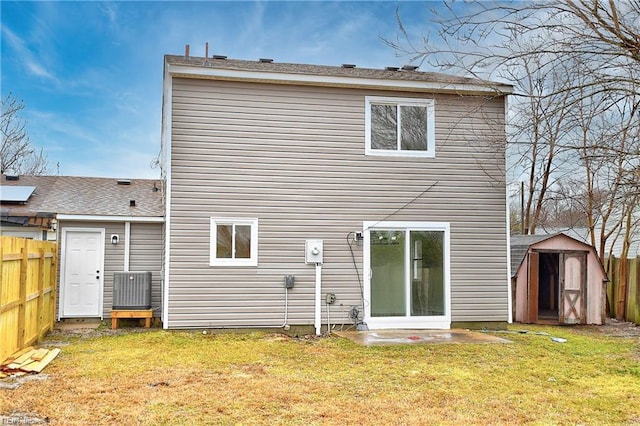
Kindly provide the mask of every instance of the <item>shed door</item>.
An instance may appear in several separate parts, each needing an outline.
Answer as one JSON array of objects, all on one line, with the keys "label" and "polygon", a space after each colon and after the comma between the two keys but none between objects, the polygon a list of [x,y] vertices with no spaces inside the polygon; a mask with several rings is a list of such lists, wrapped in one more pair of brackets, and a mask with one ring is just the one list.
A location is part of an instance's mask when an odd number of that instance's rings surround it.
[{"label": "shed door", "polygon": [[61,295],[62,301],[61,317],[102,317],[102,291],[104,231],[74,230],[66,229],[63,236],[64,247],[63,258],[62,290]]},{"label": "shed door", "polygon": [[560,323],[569,324],[586,324],[586,258],[587,254],[583,252],[567,252],[562,254],[560,265],[560,292],[561,298],[559,306],[559,319]]},{"label": "shed door", "polygon": [[527,310],[527,323],[537,323],[538,319],[538,304],[539,282],[539,252],[530,252],[528,255],[529,264],[528,265],[528,275],[529,273],[528,282],[528,290],[527,299],[528,303]]}]

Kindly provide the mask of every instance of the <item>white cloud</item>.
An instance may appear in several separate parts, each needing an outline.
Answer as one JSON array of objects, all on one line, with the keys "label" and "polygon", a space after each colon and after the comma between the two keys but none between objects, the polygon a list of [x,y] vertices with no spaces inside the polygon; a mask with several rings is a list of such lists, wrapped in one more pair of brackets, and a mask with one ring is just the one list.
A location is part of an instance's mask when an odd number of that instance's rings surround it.
[{"label": "white cloud", "polygon": [[109,24],[114,27],[117,27],[118,23],[118,17],[117,4],[112,2],[101,2],[100,5],[100,9],[102,13],[106,16]]},{"label": "white cloud", "polygon": [[30,59],[25,61],[26,68],[33,74],[40,77],[50,80],[55,81],[58,80],[40,64]]},{"label": "white cloud", "polygon": [[31,74],[37,77],[45,79],[53,82],[58,83],[57,77],[47,70],[47,69],[41,62],[37,60],[38,56],[33,53],[28,47],[24,40],[17,35],[4,23],[2,26],[2,36],[16,53],[15,58],[24,63],[25,69]]},{"label": "white cloud", "polygon": [[[138,151],[119,148],[105,154],[99,158],[90,158],[85,161],[64,163],[60,163],[60,172],[62,175],[83,176],[91,176],[121,178],[159,178],[160,174],[159,168],[151,169],[151,164],[153,156]],[[108,167],[104,166],[108,163]]]},{"label": "white cloud", "polygon": [[48,155],[49,163],[55,172],[58,163],[62,175],[144,178],[157,178],[160,170],[151,168],[150,164],[159,153],[159,124],[160,118],[146,110],[146,114],[108,113],[103,120],[96,120],[71,117],[66,115],[49,112],[32,111],[27,119],[31,122],[38,122],[38,129],[32,126],[28,129],[33,145],[44,146]]},{"label": "white cloud", "polygon": [[[38,111],[32,109],[28,110],[27,121],[30,123],[29,132],[31,139],[42,145],[64,147],[70,141],[77,141],[82,144],[99,145],[103,141],[95,134],[95,130],[88,127],[75,116],[70,117],[58,113],[47,111]],[[32,124],[37,122],[37,127]]]}]

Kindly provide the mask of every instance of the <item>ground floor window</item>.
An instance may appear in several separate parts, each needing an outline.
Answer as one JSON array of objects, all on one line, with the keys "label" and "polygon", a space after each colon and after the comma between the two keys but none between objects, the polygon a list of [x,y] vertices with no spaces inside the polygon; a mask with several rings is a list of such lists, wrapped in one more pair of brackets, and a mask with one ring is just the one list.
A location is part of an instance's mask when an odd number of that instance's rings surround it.
[{"label": "ground floor window", "polygon": [[450,324],[449,257],[449,224],[428,222],[383,222],[365,225],[365,271],[369,272],[366,288],[366,297],[369,302],[365,309],[365,315],[373,328],[409,327],[424,328],[448,328]]},{"label": "ground floor window", "polygon": [[211,218],[210,240],[210,266],[257,266],[257,258],[258,220],[256,219]]}]

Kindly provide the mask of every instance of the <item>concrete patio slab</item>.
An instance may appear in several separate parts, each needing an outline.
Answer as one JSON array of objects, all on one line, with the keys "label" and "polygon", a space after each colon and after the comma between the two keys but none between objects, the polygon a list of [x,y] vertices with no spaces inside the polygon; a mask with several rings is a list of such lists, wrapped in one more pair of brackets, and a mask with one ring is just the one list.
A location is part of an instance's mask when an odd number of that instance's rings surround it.
[{"label": "concrete patio slab", "polygon": [[66,319],[57,323],[54,328],[63,331],[91,330],[94,330],[101,326],[101,321],[98,319],[72,319],[70,320]]},{"label": "concrete patio slab", "polygon": [[511,341],[489,334],[467,330],[457,329],[449,330],[386,330],[364,331],[336,331],[333,333],[363,346],[386,345],[415,344],[460,343],[512,343]]}]

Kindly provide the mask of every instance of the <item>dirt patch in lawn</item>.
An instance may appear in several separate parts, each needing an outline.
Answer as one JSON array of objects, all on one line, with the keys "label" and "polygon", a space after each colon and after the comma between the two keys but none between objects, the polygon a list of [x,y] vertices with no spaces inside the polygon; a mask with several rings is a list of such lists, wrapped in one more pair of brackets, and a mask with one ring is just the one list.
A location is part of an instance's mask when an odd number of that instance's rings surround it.
[{"label": "dirt patch in lawn", "polygon": [[621,321],[611,318],[607,319],[605,324],[601,325],[581,326],[576,326],[576,331],[583,332],[605,336],[615,337],[634,338],[640,339],[640,327],[631,322]]},{"label": "dirt patch in lawn", "polygon": [[[129,327],[122,327],[112,330],[110,322],[89,322],[85,323],[79,322],[78,323],[60,324],[55,327],[53,331],[48,334],[46,340],[49,341],[55,341],[56,339],[73,338],[93,338],[107,336],[114,336],[127,334],[148,332],[154,330],[158,330],[157,328]],[[121,323],[125,321],[121,320]]]},{"label": "dirt patch in lawn", "polygon": [[[630,339],[640,344],[640,327],[631,322],[621,321],[610,318],[607,319],[605,324],[597,326],[583,326],[578,328],[577,331],[587,334],[597,335],[625,339]],[[633,356],[636,360],[640,360],[640,345],[636,345]],[[637,423],[640,424],[640,416]]]}]

